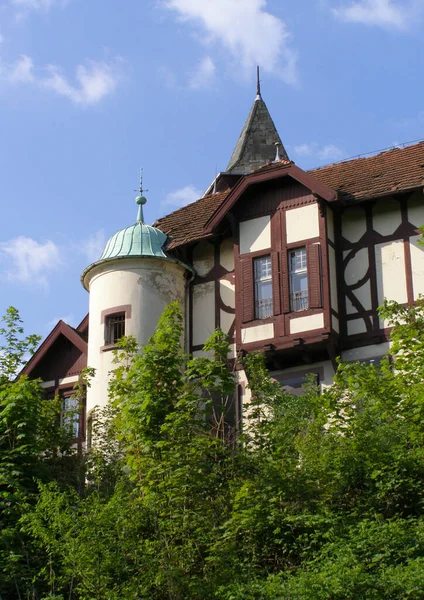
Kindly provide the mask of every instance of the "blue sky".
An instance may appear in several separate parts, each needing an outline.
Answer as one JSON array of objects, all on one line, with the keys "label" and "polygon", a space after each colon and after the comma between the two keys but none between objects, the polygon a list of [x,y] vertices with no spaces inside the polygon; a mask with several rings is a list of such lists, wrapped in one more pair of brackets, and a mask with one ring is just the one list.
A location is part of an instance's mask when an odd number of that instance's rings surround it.
[{"label": "blue sky", "polygon": [[213,179],[216,170],[224,170],[255,95],[255,64],[261,65],[262,93],[291,159],[306,169],[424,137],[423,80],[422,76],[424,8],[422,0],[153,0],[0,0],[0,313],[12,304],[20,309],[27,331],[46,335],[60,317],[75,326],[88,311],[88,296],[78,280],[82,269],[98,257],[108,236],[133,222],[137,213],[134,200],[139,168],[143,167],[147,199],[145,218],[148,223],[198,197]]}]

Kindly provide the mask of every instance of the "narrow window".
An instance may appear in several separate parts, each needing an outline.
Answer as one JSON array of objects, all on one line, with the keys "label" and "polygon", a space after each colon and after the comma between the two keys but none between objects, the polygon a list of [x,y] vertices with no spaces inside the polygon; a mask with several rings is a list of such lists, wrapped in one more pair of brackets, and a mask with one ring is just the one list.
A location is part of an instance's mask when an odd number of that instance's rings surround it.
[{"label": "narrow window", "polygon": [[64,396],[62,403],[62,408],[61,423],[63,427],[69,430],[72,434],[72,438],[78,438],[79,432],[80,408],[80,404],[78,395],[72,394],[74,395]]},{"label": "narrow window", "polygon": [[254,272],[255,294],[255,319],[263,319],[272,316],[273,312],[272,287],[272,278],[271,257],[269,256],[254,259]]},{"label": "narrow window", "polygon": [[125,335],[125,313],[120,313],[111,315],[105,317],[105,344],[108,345],[115,344],[119,339]]},{"label": "narrow window", "polygon": [[308,278],[307,269],[306,248],[301,248],[289,251],[289,269],[290,291],[290,301],[291,311],[300,311],[308,309]]}]

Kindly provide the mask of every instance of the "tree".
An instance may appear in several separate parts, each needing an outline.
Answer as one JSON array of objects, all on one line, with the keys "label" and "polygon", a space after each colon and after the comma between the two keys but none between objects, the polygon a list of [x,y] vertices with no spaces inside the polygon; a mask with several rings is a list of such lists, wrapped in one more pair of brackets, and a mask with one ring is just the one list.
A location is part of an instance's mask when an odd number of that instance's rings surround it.
[{"label": "tree", "polygon": [[18,374],[29,355],[34,352],[40,338],[34,335],[25,337],[18,311],[11,306],[3,318],[4,325],[0,330],[0,339],[4,340],[0,348],[0,552],[1,573],[0,578],[0,597],[13,598],[36,597],[32,580],[34,572],[39,570],[42,563],[34,553],[33,541],[22,532],[21,520],[35,504],[38,494],[38,482],[61,479],[60,474],[66,473],[65,479],[70,482],[68,467],[64,471],[62,463],[72,454],[70,447],[70,437],[59,426],[60,404],[58,399],[46,401],[38,381]]},{"label": "tree", "polygon": [[[381,313],[394,322],[392,356],[378,365],[340,363],[334,385],[320,394],[312,381],[302,397],[287,395],[269,377],[260,354],[243,358],[252,394],[248,425],[235,437],[226,417],[233,388],[233,364],[228,359],[228,343],[219,329],[205,345],[206,357],[191,359],[181,350],[182,320],[176,304],[167,308],[151,341],[140,354],[132,338],[122,340],[111,390],[111,405],[93,421],[96,443],[87,460],[86,487],[80,491],[53,481],[40,484],[38,500],[18,522],[42,560],[38,572],[32,571],[40,597],[92,600],[108,599],[199,600],[209,598],[224,600],[284,600],[413,599],[423,598],[424,530],[423,509],[424,443],[423,401],[424,349],[422,302],[412,309],[386,303]],[[407,355],[411,343],[415,353]]]}]

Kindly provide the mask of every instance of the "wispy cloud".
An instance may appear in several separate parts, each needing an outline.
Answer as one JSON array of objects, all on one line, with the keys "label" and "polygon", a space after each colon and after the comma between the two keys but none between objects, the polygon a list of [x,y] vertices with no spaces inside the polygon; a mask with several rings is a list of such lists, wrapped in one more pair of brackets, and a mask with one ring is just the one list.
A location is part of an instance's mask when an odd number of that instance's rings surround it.
[{"label": "wispy cloud", "polygon": [[106,243],[104,230],[99,230],[91,235],[86,239],[81,241],[76,247],[86,258],[89,263],[94,262],[99,259],[104,249]]},{"label": "wispy cloud", "polygon": [[203,192],[192,185],[188,185],[184,187],[169,193],[163,203],[164,205],[169,206],[181,207],[191,203],[202,197]]},{"label": "wispy cloud", "polygon": [[396,0],[358,0],[332,10],[335,16],[341,20],[348,22],[358,23],[386,28],[398,29],[402,30],[406,29],[411,22],[414,14],[419,10],[419,2],[416,0],[405,1],[401,2]]},{"label": "wispy cloud", "polygon": [[48,329],[53,329],[61,319],[63,321],[72,327],[76,326],[78,323],[73,313],[66,315],[52,318],[46,325],[45,328]]},{"label": "wispy cloud", "polygon": [[39,11],[48,12],[51,8],[56,7],[63,7],[67,4],[69,0],[11,0],[11,4],[17,11],[16,16],[18,20],[23,18],[27,16],[29,12],[34,11]]},{"label": "wispy cloud", "polygon": [[46,287],[48,283],[48,275],[59,267],[62,262],[59,248],[55,243],[49,240],[45,242],[41,243],[31,238],[20,236],[6,242],[0,243],[0,257],[2,254],[6,267],[5,273],[8,279],[35,286],[39,286]]},{"label": "wispy cloud", "polygon": [[329,144],[321,146],[315,142],[310,143],[306,143],[295,146],[294,151],[298,156],[309,157],[315,157],[321,161],[335,161],[343,159],[346,155],[344,151],[338,147],[333,144]]},{"label": "wispy cloud", "polygon": [[200,26],[206,45],[219,45],[245,73],[251,72],[254,65],[260,64],[265,71],[279,76],[289,84],[295,84],[297,80],[297,71],[296,67],[297,55],[291,46],[291,35],[285,22],[266,10],[266,0],[210,0],[203,2],[196,0],[164,0],[164,6],[176,12],[181,20]]},{"label": "wispy cloud", "polygon": [[120,61],[108,62],[87,61],[85,65],[80,64],[76,68],[75,80],[73,84],[57,65],[48,65],[46,69],[36,71],[32,58],[23,54],[16,62],[8,66],[3,67],[0,73],[2,79],[13,85],[20,84],[32,84],[55,93],[66,98],[75,104],[84,107],[96,105],[104,98],[114,92],[122,75]]},{"label": "wispy cloud", "polygon": [[199,63],[194,71],[191,75],[189,81],[189,87],[192,89],[199,89],[207,87],[214,81],[215,75],[215,66],[213,61],[210,56],[205,56]]}]

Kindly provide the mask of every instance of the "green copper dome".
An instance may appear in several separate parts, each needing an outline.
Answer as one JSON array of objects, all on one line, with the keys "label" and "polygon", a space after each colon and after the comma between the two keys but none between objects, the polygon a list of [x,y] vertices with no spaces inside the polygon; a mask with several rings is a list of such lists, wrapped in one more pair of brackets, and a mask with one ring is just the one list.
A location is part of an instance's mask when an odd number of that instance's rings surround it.
[{"label": "green copper dome", "polygon": [[118,232],[110,238],[100,258],[100,261],[122,257],[153,257],[168,258],[164,251],[168,238],[164,233],[157,229],[144,223],[142,206],[147,202],[146,198],[142,195],[142,180],[140,180],[140,193],[135,200],[138,207],[137,219],[136,223]]},{"label": "green copper dome", "polygon": [[168,258],[163,249],[167,242],[167,237],[164,233],[157,229],[148,225],[141,221],[137,221],[136,223],[114,234],[109,240],[99,260],[111,259],[126,256],[130,257],[135,256],[157,257]]}]

